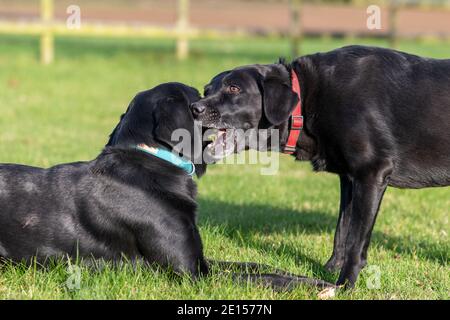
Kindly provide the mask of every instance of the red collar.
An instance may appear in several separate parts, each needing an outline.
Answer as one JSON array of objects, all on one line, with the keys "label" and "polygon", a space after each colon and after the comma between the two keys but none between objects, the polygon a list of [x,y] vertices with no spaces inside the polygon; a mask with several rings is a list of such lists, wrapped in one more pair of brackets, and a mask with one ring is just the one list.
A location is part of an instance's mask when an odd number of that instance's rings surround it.
[{"label": "red collar", "polygon": [[297,142],[300,136],[301,131],[303,128],[302,103],[301,102],[301,90],[297,74],[294,70],[291,71],[292,87],[292,91],[298,95],[299,100],[292,113],[289,120],[289,135],[285,146],[283,152],[287,154],[293,154],[296,148]]}]

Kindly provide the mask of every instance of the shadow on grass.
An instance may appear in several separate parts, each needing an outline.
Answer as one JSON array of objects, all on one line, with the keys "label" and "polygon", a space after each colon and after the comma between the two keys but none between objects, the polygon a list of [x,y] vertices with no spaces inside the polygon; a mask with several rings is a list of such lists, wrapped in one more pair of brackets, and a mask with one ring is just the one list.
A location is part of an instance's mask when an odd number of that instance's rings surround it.
[{"label": "shadow on grass", "polygon": [[[330,273],[325,270],[323,266],[326,261],[317,261],[301,251],[301,249],[291,245],[277,245],[269,241],[259,240],[252,236],[256,233],[267,235],[272,234],[290,235],[305,234],[319,234],[328,233],[333,236],[338,216],[316,211],[297,211],[289,209],[257,204],[245,204],[239,205],[221,201],[214,201],[206,199],[200,199],[200,214],[202,221],[214,226],[219,226],[223,229],[226,236],[240,245],[244,245],[266,252],[274,252],[280,255],[288,255],[296,258],[296,264],[309,264],[314,275],[331,282]],[[448,251],[444,245],[432,242],[417,241],[394,236],[390,236],[375,230],[373,234],[372,244],[382,247],[398,254],[412,256],[416,254],[420,258],[426,259],[444,266],[448,266]]]},{"label": "shadow on grass", "polygon": [[228,238],[239,245],[243,245],[257,249],[264,252],[274,252],[280,255],[290,256],[294,258],[297,264],[305,265],[309,265],[315,277],[332,282],[336,279],[324,269],[322,262],[316,260],[301,251],[301,248],[284,244],[276,245],[270,241],[266,241],[252,237],[256,233],[267,235],[272,234],[297,234],[302,233],[313,234],[317,234],[325,232],[331,232],[334,230],[335,218],[320,212],[314,211],[309,211],[299,212],[284,208],[276,208],[271,206],[253,205],[246,204],[240,205],[225,202],[211,201],[203,198],[200,202],[200,214],[202,221],[210,225],[220,226]]}]

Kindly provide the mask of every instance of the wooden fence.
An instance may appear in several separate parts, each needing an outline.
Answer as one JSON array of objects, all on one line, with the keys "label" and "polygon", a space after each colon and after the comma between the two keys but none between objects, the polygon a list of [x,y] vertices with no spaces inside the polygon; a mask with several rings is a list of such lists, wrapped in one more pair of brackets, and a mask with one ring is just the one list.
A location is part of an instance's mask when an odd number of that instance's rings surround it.
[{"label": "wooden fence", "polygon": [[[123,23],[107,24],[101,23],[83,22],[82,28],[68,28],[66,23],[54,20],[54,0],[40,0],[40,21],[30,22],[0,21],[0,33],[32,35],[40,36],[40,56],[42,64],[50,64],[54,59],[54,36],[115,37],[171,38],[176,39],[176,54],[179,59],[185,59],[189,52],[189,40],[197,38],[210,39],[218,39],[242,37],[250,35],[245,31],[222,31],[214,29],[201,29],[190,26],[189,21],[189,0],[177,0],[177,21],[175,26],[171,28],[152,26],[135,26]],[[450,3],[448,0],[370,0],[352,0],[352,4],[360,6],[370,4],[390,5],[390,22],[389,35],[391,46],[396,47],[398,36],[396,29],[399,6],[425,4],[430,5]],[[303,0],[289,0],[290,23],[289,21],[289,35],[293,56],[299,56],[302,37],[302,6]]]}]

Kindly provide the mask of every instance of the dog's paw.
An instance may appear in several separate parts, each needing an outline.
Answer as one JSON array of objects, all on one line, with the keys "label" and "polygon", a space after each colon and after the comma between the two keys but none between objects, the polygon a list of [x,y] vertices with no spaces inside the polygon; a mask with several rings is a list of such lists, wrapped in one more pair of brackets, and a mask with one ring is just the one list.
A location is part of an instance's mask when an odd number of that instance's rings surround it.
[{"label": "dog's paw", "polygon": [[317,297],[321,300],[325,300],[334,298],[336,294],[336,288],[334,287],[328,287],[319,292]]},{"label": "dog's paw", "polygon": [[342,261],[339,261],[333,257],[324,265],[324,268],[329,272],[337,272],[341,270],[343,263]]}]

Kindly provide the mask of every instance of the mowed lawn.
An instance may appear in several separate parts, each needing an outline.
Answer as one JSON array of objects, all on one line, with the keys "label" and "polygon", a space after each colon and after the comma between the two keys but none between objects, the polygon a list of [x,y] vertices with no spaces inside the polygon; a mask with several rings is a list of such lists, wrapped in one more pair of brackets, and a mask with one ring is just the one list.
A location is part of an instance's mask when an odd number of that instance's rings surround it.
[{"label": "mowed lawn", "polygon": [[[38,41],[33,38],[1,36],[0,41],[0,161],[47,167],[58,163],[92,159],[98,154],[128,103],[137,92],[167,81],[180,81],[202,89],[212,76],[222,71],[242,64],[270,63],[290,52],[285,40],[270,40],[197,41],[192,44],[193,53],[188,61],[178,62],[173,55],[173,41],[74,39],[57,39],[56,44],[56,62],[48,67],[38,64]],[[282,154],[278,174],[270,176],[260,175],[260,165],[217,165],[209,167],[206,176],[199,181],[199,224],[207,257],[224,260],[255,261],[300,274],[335,281],[338,275],[328,273],[322,268],[331,253],[339,199],[338,178],[329,174],[312,172],[309,164],[296,162]],[[374,232],[369,254],[369,265],[361,274],[355,291],[339,293],[336,299],[448,299],[450,290],[449,252],[450,189],[402,190],[391,189],[387,191]],[[49,268],[7,265],[0,268],[0,299],[316,299],[317,290],[301,286],[291,292],[278,292],[253,284],[234,284],[227,275],[215,273],[212,277],[193,283],[187,279],[175,280],[166,272],[130,268],[90,270],[82,266],[79,286],[71,286],[75,278],[67,263],[62,262]],[[450,58],[450,44],[403,42],[400,49],[414,53],[441,58]],[[302,48],[304,53],[328,50],[347,44],[344,40],[307,40]],[[385,42],[368,40],[358,42],[383,46]]]}]

